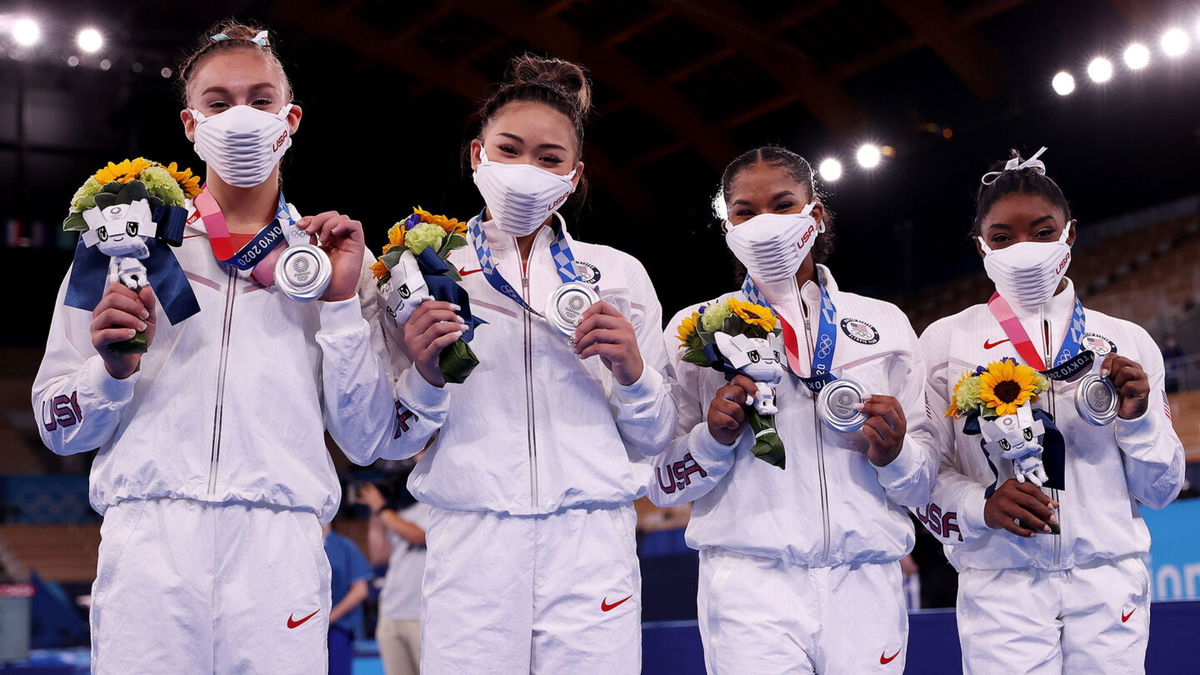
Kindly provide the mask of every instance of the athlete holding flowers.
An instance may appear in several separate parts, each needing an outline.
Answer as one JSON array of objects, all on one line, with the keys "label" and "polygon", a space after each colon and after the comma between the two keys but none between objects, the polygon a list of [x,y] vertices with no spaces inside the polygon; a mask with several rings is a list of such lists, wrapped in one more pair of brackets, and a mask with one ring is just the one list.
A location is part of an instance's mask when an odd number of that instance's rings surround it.
[{"label": "athlete holding flowers", "polygon": [[[1183,481],[1185,455],[1168,416],[1162,356],[1150,336],[1140,326],[1084,308],[1066,274],[1077,228],[1062,190],[1046,174],[1041,151],[1026,161],[1016,156],[985,174],[978,190],[972,234],[996,292],[989,301],[935,322],[921,336],[919,350],[930,367],[926,395],[934,410],[948,410],[935,427],[940,465],[930,504],[917,515],[946,546],[947,555],[959,571],[957,616],[965,672],[1078,673],[1143,673],[1149,627],[1150,591],[1145,558],[1151,541],[1137,504],[1161,509],[1178,495]],[[1029,424],[1042,428],[1020,438],[1044,447],[1045,472],[1029,471],[1027,452],[1000,462],[1013,448],[974,430],[989,407],[1003,418],[1030,408]]]},{"label": "athlete holding flowers", "polygon": [[[326,429],[351,459],[368,464],[392,442],[392,419],[376,412],[392,407],[390,382],[381,359],[382,337],[363,317],[373,318],[380,302],[365,264],[361,224],[333,211],[302,219],[280,193],[279,162],[302,118],[286,76],[263,30],[226,22],[209,31],[179,71],[184,87],[183,130],[207,165],[206,182],[175,254],[199,305],[199,313],[171,326],[148,288],[139,293],[113,283],[92,313],[63,305],[68,284],[63,284],[32,398],[44,442],[58,454],[74,454],[99,448],[90,475],[90,502],[104,517],[91,614],[93,670],[99,673],[319,672],[325,669],[331,571],[323,550],[321,523],[330,521],[340,502],[340,486],[323,436]],[[327,283],[322,298],[300,303],[281,288],[273,262],[299,250],[306,261],[290,271],[293,292],[319,278]],[[145,332],[146,352],[114,351],[111,344],[129,340],[138,330]],[[316,236],[322,251],[307,243]]]},{"label": "athlete holding flowers", "polygon": [[[811,167],[805,159],[786,149],[765,146],[737,157],[724,172],[720,198],[727,209],[726,242],[749,273],[742,290],[679,312],[665,331],[678,415],[676,438],[665,453],[655,457],[650,496],[660,507],[695,501],[686,535],[689,546],[700,550],[698,617],[709,673],[763,673],[904,671],[907,617],[899,560],[913,547],[914,533],[905,506],[922,505],[928,498],[934,465],[928,455],[931,436],[920,393],[924,367],[915,352],[916,338],[904,314],[892,304],[841,291],[822,261],[831,249],[828,216],[814,189]],[[775,346],[789,370],[775,386],[775,428],[786,450],[786,469],[775,453],[752,450],[765,432],[750,433],[747,416],[763,387],[741,374],[731,380],[691,359],[697,322],[710,331],[726,319],[712,314],[731,312],[771,333],[775,322],[760,319],[762,305],[768,303],[782,327],[782,345]]]},{"label": "athlete holding flowers", "polygon": [[675,415],[661,371],[666,361],[661,338],[661,310],[651,282],[639,261],[612,248],[579,242],[568,234],[558,210],[582,179],[583,124],[590,105],[590,88],[579,65],[525,55],[513,61],[513,79],[500,85],[481,107],[479,132],[470,144],[471,167],[486,208],[466,225],[468,246],[449,252],[449,266],[461,270],[474,315],[484,320],[469,343],[479,362],[462,384],[446,383],[439,361],[441,352],[464,336],[468,327],[453,304],[431,300],[421,303],[403,325],[404,345],[412,362],[400,364],[397,392],[400,454],[414,455],[439,431],[409,480],[412,493],[430,507],[422,612],[423,673],[640,672],[640,576],[635,552],[633,499],[645,491],[643,456],[659,453],[670,440]]}]

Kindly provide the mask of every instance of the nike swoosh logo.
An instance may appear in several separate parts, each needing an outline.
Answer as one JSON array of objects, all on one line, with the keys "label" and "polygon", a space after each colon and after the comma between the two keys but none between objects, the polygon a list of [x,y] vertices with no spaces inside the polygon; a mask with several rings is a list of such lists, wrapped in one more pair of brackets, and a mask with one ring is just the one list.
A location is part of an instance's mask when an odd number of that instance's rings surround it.
[{"label": "nike swoosh logo", "polygon": [[602,599],[601,608],[602,612],[608,612],[624,603],[632,597],[632,595],[630,595],[614,603],[610,604],[607,603],[607,598]]},{"label": "nike swoosh logo", "polygon": [[460,276],[465,276],[476,273],[481,271],[481,268],[472,270],[467,270],[464,268],[460,267],[458,271]]},{"label": "nike swoosh logo", "polygon": [[293,619],[293,615],[289,615],[287,623],[287,627],[290,629],[294,629],[303,624],[317,614],[320,610],[317,610],[297,621]]},{"label": "nike swoosh logo", "polygon": [[991,340],[985,340],[984,349],[989,350],[999,345],[1009,341],[1009,339],[1007,338],[994,342],[989,341]]},{"label": "nike swoosh logo", "polygon": [[1127,622],[1132,615],[1136,611],[1136,607],[1134,610],[1130,610],[1127,614],[1122,612],[1121,622],[1123,623]]},{"label": "nike swoosh logo", "polygon": [[886,653],[881,653],[880,664],[884,665],[888,664],[894,660],[899,654],[903,650],[901,649],[889,657],[884,654]]}]

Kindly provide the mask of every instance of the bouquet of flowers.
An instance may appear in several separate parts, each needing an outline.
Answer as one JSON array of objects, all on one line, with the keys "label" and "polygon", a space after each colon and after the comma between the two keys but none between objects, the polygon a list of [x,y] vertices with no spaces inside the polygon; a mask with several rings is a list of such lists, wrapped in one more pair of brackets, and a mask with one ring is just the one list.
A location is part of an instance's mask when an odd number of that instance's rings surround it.
[{"label": "bouquet of flowers", "polygon": [[[991,464],[993,455],[1012,460],[1015,476],[1020,482],[1029,481],[1038,486],[1062,488],[1062,439],[1048,413],[1031,405],[1049,388],[1049,380],[1036,370],[1008,357],[965,373],[953,388],[952,399],[946,417],[966,417],[965,434],[982,434],[981,444]],[[994,484],[988,491],[989,497],[994,488]]]},{"label": "bouquet of flowers", "polygon": [[732,297],[703,306],[681,323],[677,333],[684,353],[681,360],[703,367],[709,367],[725,373],[728,379],[738,374],[744,374],[755,382],[758,392],[747,404],[748,421],[756,439],[751,451],[755,456],[774,466],[785,469],[785,449],[775,427],[775,386],[782,379],[783,368],[779,353],[771,346],[769,338],[779,332],[777,319],[769,308]]},{"label": "bouquet of flowers", "polygon": [[[151,285],[172,325],[200,311],[199,306],[179,264],[168,246],[180,246],[186,217],[185,200],[200,194],[199,177],[173,163],[166,166],[141,157],[109,164],[88,178],[72,197],[63,226],[65,230],[81,232],[66,296],[66,305],[92,311],[103,295],[110,265],[115,260],[117,279],[134,292]],[[115,351],[129,353],[146,352],[145,332],[139,332],[129,341],[110,346]]]},{"label": "bouquet of flowers", "polygon": [[457,283],[461,278],[457,270],[446,262],[451,252],[466,245],[466,222],[434,214],[417,207],[411,215],[388,230],[388,240],[378,260],[371,268],[384,297],[388,313],[398,325],[402,325],[422,301],[431,299],[453,303],[461,307],[460,313],[468,327],[457,341],[441,352],[439,367],[447,382],[462,383],[479,362],[468,343],[473,339],[475,326],[486,322],[471,314],[467,292]]}]

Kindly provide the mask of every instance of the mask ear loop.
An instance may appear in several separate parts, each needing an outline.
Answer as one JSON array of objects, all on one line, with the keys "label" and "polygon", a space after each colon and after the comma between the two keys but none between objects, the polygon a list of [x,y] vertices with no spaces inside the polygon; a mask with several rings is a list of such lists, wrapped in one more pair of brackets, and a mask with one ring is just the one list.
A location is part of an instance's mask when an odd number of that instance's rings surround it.
[{"label": "mask ear loop", "polygon": [[1065,224],[1063,232],[1060,236],[1059,243],[1066,243],[1069,237],[1069,234],[1072,228],[1077,225],[1076,219],[1071,219]]}]

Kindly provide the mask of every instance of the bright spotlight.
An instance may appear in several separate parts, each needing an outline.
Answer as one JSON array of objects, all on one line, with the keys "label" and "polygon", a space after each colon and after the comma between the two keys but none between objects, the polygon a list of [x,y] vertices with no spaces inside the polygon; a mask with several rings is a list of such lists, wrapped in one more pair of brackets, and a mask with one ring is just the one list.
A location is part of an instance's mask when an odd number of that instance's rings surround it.
[{"label": "bright spotlight", "polygon": [[1101,57],[1097,57],[1088,64],[1087,71],[1089,78],[1096,83],[1104,83],[1111,79],[1113,72],[1113,65],[1107,58]]},{"label": "bright spotlight", "polygon": [[85,28],[78,33],[77,38],[77,45],[83,51],[89,53],[94,53],[100,50],[103,45],[103,36],[96,28]]},{"label": "bright spotlight", "polygon": [[821,179],[827,182],[834,182],[840,179],[843,173],[843,168],[841,162],[834,158],[827,158],[821,162],[818,169]]},{"label": "bright spotlight", "polygon": [[31,18],[23,18],[15,21],[12,27],[12,34],[17,43],[23,46],[31,46],[37,43],[41,36],[41,32],[39,24]]},{"label": "bright spotlight", "polygon": [[856,158],[859,164],[864,168],[870,169],[879,165],[881,160],[882,155],[879,147],[872,144],[864,144],[857,149]]},{"label": "bright spotlight", "polygon": [[1125,50],[1123,56],[1126,65],[1133,70],[1139,70],[1145,67],[1149,64],[1150,56],[1150,50],[1144,45],[1139,43],[1135,43],[1128,46]]},{"label": "bright spotlight", "polygon": [[1189,44],[1189,40],[1187,35],[1183,30],[1176,28],[1171,28],[1162,35],[1160,43],[1162,50],[1167,56],[1176,57],[1183,55],[1187,51]]},{"label": "bright spotlight", "polygon": [[1071,94],[1075,89],[1075,81],[1073,76],[1069,73],[1065,71],[1061,71],[1055,75],[1052,81],[1052,87],[1057,94],[1064,96]]}]

